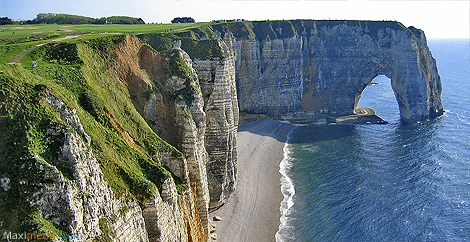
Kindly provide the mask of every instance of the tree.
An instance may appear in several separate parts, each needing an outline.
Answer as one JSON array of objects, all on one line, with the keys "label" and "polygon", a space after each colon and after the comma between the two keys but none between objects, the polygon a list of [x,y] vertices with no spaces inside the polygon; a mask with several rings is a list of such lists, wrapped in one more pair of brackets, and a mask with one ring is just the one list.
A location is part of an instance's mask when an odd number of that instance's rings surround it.
[{"label": "tree", "polygon": [[0,18],[0,25],[2,25],[15,24],[15,22],[9,18],[7,17],[4,17]]},{"label": "tree", "polygon": [[106,23],[111,24],[145,24],[145,23],[141,18],[137,18],[125,16],[113,16],[105,18],[106,19]]},{"label": "tree", "polygon": [[43,13],[39,13],[35,19],[26,21],[26,24],[146,24],[141,18],[137,18],[125,16],[119,16],[103,17],[98,19],[82,16],[65,14]]},{"label": "tree", "polygon": [[177,17],[175,18],[170,22],[175,23],[193,23],[196,21],[191,17]]}]

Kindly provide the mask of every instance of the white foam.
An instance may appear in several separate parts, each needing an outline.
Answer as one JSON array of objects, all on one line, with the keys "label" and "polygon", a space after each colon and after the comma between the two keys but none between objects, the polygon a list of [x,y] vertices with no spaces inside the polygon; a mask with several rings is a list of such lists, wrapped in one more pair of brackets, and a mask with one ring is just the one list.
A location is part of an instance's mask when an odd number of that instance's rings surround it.
[{"label": "white foam", "polygon": [[280,180],[281,184],[281,191],[284,197],[283,201],[281,202],[280,209],[281,216],[280,221],[279,229],[275,237],[277,242],[288,241],[288,236],[290,228],[287,224],[289,212],[294,204],[293,197],[295,193],[294,185],[287,173],[289,172],[292,166],[292,159],[290,156],[290,145],[291,135],[295,129],[294,127],[289,133],[285,144],[283,149],[284,153],[283,159],[280,163],[280,167],[279,171],[282,176]]}]

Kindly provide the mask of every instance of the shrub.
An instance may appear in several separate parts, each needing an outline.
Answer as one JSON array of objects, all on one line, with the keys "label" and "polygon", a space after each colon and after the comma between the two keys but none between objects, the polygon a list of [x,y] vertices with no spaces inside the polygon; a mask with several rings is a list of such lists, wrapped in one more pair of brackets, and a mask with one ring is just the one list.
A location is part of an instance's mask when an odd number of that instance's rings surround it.
[{"label": "shrub", "polygon": [[93,116],[97,118],[103,114],[103,112],[104,108],[102,102],[95,92],[89,89],[80,94],[79,99],[80,105],[89,113]]}]

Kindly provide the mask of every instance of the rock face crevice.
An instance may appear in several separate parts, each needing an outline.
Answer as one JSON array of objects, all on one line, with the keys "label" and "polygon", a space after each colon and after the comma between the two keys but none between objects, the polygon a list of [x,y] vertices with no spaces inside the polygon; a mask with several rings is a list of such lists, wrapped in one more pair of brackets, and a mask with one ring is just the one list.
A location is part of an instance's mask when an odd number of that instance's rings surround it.
[{"label": "rock face crevice", "polygon": [[236,75],[238,97],[240,112],[263,114],[276,118],[288,118],[294,114],[308,116],[323,114],[337,116],[353,114],[361,93],[374,77],[381,74],[387,75],[392,81],[392,85],[400,110],[403,122],[413,122],[442,115],[443,109],[440,98],[441,90],[440,80],[435,62],[427,46],[425,35],[422,31],[412,27],[407,28],[398,22],[384,21],[329,21],[297,20],[295,21],[253,22],[252,32],[249,26],[240,27],[240,23],[227,24],[215,26],[217,31],[233,33],[235,37]]}]

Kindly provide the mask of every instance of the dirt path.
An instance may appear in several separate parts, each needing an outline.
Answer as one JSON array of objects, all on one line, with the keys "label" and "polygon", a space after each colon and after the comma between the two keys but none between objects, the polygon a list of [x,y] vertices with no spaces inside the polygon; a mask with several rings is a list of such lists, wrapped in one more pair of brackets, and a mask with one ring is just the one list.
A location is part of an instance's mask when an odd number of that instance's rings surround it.
[{"label": "dirt path", "polygon": [[27,49],[24,50],[11,59],[7,64],[12,64],[17,63],[19,59],[20,59],[27,53],[33,49],[40,46],[53,42],[55,42],[63,40],[75,38],[81,35],[74,35],[72,36],[67,36],[51,40],[44,43],[32,46]]}]

